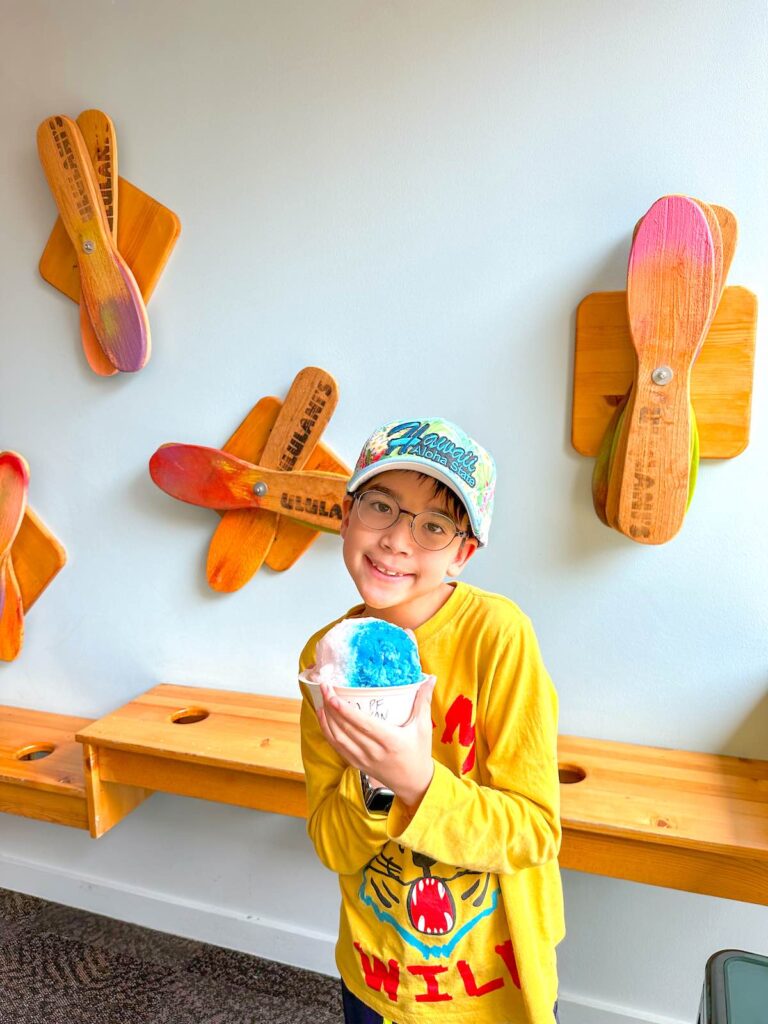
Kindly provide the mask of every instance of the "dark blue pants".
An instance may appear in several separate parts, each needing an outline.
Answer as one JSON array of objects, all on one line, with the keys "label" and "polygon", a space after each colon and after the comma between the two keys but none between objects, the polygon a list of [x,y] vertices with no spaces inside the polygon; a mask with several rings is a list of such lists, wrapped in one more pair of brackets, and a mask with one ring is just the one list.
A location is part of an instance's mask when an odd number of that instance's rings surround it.
[{"label": "dark blue pants", "polygon": [[[348,989],[342,980],[341,986],[345,1024],[381,1024],[385,1018],[368,1007],[363,1003],[352,993]],[[559,1024],[557,1003],[554,1005],[554,1021]]]}]

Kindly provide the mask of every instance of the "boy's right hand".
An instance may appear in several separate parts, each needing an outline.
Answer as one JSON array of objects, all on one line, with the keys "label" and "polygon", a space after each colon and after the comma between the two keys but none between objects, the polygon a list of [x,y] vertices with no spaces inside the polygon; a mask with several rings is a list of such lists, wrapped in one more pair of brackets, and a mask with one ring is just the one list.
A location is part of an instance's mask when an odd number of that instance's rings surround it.
[{"label": "boy's right hand", "polygon": [[366,774],[371,784],[385,785],[405,804],[410,814],[414,814],[433,777],[431,700],[436,677],[429,677],[418,690],[411,715],[401,727],[388,725],[370,717],[357,709],[340,700],[329,686],[322,686],[323,706],[318,712],[318,719],[325,738],[346,762]]}]

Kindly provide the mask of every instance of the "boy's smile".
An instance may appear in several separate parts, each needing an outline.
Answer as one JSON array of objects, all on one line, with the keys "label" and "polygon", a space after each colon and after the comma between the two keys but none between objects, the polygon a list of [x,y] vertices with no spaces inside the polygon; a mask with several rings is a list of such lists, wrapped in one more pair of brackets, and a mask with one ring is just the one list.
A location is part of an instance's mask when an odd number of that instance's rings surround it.
[{"label": "boy's smile", "polygon": [[378,474],[362,487],[360,491],[379,490],[392,497],[403,512],[396,522],[382,530],[372,529],[361,520],[355,500],[349,496],[345,497],[341,531],[345,564],[365,604],[365,613],[413,630],[426,621],[450,598],[451,590],[445,581],[445,576],[457,576],[478,546],[475,537],[454,537],[446,547],[437,551],[425,549],[417,543],[411,530],[412,515],[430,510],[451,516],[443,497],[435,495],[432,483],[410,470],[390,470]]}]

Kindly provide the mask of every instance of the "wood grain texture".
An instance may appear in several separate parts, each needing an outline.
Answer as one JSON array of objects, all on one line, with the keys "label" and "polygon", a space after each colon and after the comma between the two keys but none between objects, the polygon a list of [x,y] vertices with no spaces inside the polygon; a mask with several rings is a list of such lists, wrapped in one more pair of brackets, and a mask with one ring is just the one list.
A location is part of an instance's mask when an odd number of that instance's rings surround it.
[{"label": "wood grain texture", "polygon": [[67,557],[65,548],[35,512],[28,505],[23,520],[11,552],[15,571],[22,597],[24,611],[28,612],[30,608],[66,563]]},{"label": "wood grain texture", "polygon": [[83,749],[84,776],[87,801],[87,813],[88,827],[92,838],[99,838],[130,813],[136,807],[153,794],[154,789],[123,783],[116,783],[104,778],[102,764],[104,751],[85,742]]},{"label": "wood grain texture", "polygon": [[306,788],[303,779],[294,779],[268,774],[255,774],[238,769],[177,761],[160,756],[134,753],[122,750],[103,748],[100,752],[101,777],[104,782],[124,786],[127,782],[133,787],[157,787],[160,779],[162,791],[200,799],[205,799],[267,812],[305,818],[307,814]]},{"label": "wood grain texture", "polygon": [[17,658],[23,645],[24,635],[24,614],[22,596],[14,569],[12,557],[9,555],[0,561],[0,661],[10,662]]},{"label": "wood grain texture", "polygon": [[[88,827],[88,817],[81,746],[75,741],[74,732],[90,724],[87,718],[54,714],[10,706],[0,706],[0,811],[84,829]],[[34,760],[21,760],[18,755],[31,750],[53,747],[49,756]]]},{"label": "wood grain texture", "polygon": [[[245,772],[303,780],[303,771],[298,741],[299,702],[292,698],[281,698],[195,687],[160,684],[80,731],[75,738],[95,746],[217,767],[235,768]],[[192,718],[195,711],[204,712],[206,717],[188,724],[176,724],[174,717]]]},{"label": "wood grain texture", "polygon": [[[217,510],[242,509],[266,509],[309,524],[315,529],[330,532],[339,532],[342,516],[341,506],[345,493],[347,477],[308,471],[283,472],[253,465],[222,450],[203,446],[170,443],[163,445],[152,455],[149,465],[150,474],[155,484],[172,497],[188,503]],[[256,487],[267,489],[265,494],[256,494]]]},{"label": "wood grain texture", "polygon": [[561,868],[707,895],[768,906],[768,862],[703,851],[658,845],[607,835],[577,832],[565,826],[559,860]]},{"label": "wood grain texture", "polygon": [[151,346],[149,326],[142,296],[129,267],[114,244],[88,152],[77,125],[64,115],[56,115],[40,123],[37,136],[39,155],[63,224],[72,243],[78,260],[81,292],[93,330],[104,353],[119,370],[134,372],[142,368],[149,358]]},{"label": "wood grain texture", "polygon": [[[93,169],[113,242],[117,244],[118,202],[118,156],[116,135],[112,121],[104,112],[90,108],[79,115],[76,122],[81,132]],[[102,376],[114,376],[118,371],[102,350],[92,326],[86,306],[81,295],[80,308],[80,325],[81,341],[86,360],[93,371]]]},{"label": "wood grain texture", "polygon": [[[306,367],[298,373],[276,418],[259,458],[259,465],[269,469],[288,471],[304,468],[315,449],[338,401],[337,384],[330,374],[318,367]],[[233,592],[245,585],[262,565],[276,536],[279,518],[274,512],[233,510],[223,516],[210,543],[207,564],[208,582],[213,589],[222,592]]]},{"label": "wood grain texture", "polygon": [[[717,254],[705,214],[696,202],[682,196],[668,196],[656,202],[641,222],[631,248],[627,284],[627,304],[631,338],[636,356],[636,368],[632,388],[617,436],[614,460],[609,474],[606,513],[607,523],[640,544],[666,543],[680,530],[685,514],[689,491],[691,422],[690,417],[690,371],[703,343],[715,300],[715,282],[719,280]],[[664,385],[655,383],[651,375],[657,367],[668,367],[674,376]]]},{"label": "wood grain texture", "polygon": [[[267,396],[257,404],[222,448],[247,461],[259,464],[264,446],[282,405],[279,399]],[[265,564],[274,571],[285,571],[293,565],[318,537],[318,531],[281,515],[273,542],[267,553]],[[350,479],[351,471],[322,441],[309,456],[305,468],[314,471],[338,474]]]},{"label": "wood grain texture", "polygon": [[[118,181],[119,211],[117,247],[131,270],[145,302],[149,301],[171,254],[181,231],[181,225],[177,215],[128,181],[119,176]],[[46,281],[79,305],[81,293],[78,264],[74,249],[60,218],[57,218],[39,263],[40,274]]]},{"label": "wood grain texture", "polygon": [[[745,288],[732,286],[725,289],[707,337],[691,373],[691,399],[696,411],[702,458],[734,458],[746,448],[749,438],[757,315],[757,296]],[[572,423],[572,444],[581,455],[596,456],[612,415],[632,384],[634,360],[630,339],[625,292],[599,292],[586,296],[577,310]]]},{"label": "wood grain texture", "polygon": [[722,271],[722,281],[720,291],[720,298],[725,287],[730,270],[738,239],[738,223],[734,213],[725,207],[714,204],[709,204],[719,223],[721,235],[723,264]]}]

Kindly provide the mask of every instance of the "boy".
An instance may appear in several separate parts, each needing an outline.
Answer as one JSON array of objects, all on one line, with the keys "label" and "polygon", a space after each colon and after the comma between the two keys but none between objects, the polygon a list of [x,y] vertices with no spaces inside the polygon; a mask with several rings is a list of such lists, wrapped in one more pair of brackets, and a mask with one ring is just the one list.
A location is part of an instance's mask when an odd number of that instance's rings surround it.
[{"label": "boy", "polygon": [[[344,616],[372,616],[414,630],[424,672],[437,678],[421,685],[408,723],[398,729],[367,717],[323,689],[324,707],[317,715],[306,692],[302,706],[302,749],[308,792],[308,832],[323,863],[339,875],[342,900],[337,954],[346,1024],[450,1022],[454,1024],[552,1024],[556,1019],[557,982],[555,948],[565,932],[557,855],[560,841],[556,695],[541,659],[531,623],[508,599],[446,578],[456,578],[477,549],[488,541],[496,473],[491,456],[456,426],[440,419],[390,423],[368,438],[349,484],[343,508],[343,559],[363,601]],[[314,664],[315,644],[333,623],[312,636],[301,655],[301,671]]]}]

